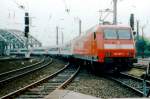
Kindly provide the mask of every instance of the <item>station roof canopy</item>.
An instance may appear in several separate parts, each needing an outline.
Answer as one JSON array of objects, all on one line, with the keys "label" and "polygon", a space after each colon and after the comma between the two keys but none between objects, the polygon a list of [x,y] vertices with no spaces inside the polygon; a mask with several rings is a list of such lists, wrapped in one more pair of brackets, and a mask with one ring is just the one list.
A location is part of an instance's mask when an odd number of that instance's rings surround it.
[{"label": "station roof canopy", "polygon": [[[8,30],[0,29],[0,40],[3,41],[4,41],[8,44],[6,45],[13,46],[13,48],[24,48],[26,45],[26,39],[28,38],[24,37],[24,33],[22,31],[18,30],[10,29]],[[40,42],[35,38],[31,35],[29,35],[29,38],[28,43],[29,47],[40,47],[42,45],[41,42]]]}]

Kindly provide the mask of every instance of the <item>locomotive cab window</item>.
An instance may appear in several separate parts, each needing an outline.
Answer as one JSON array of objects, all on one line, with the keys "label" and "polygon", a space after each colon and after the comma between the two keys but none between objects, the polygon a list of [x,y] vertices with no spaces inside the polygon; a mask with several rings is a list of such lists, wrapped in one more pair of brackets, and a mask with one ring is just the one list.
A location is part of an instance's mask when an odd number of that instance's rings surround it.
[{"label": "locomotive cab window", "polygon": [[105,39],[117,39],[117,35],[116,30],[112,29],[108,29],[104,30],[104,33]]},{"label": "locomotive cab window", "polygon": [[130,30],[125,29],[121,29],[117,31],[118,37],[120,39],[131,39],[131,35]]},{"label": "locomotive cab window", "polygon": [[130,30],[126,29],[108,29],[104,30],[104,35],[105,39],[131,39],[132,38]]}]

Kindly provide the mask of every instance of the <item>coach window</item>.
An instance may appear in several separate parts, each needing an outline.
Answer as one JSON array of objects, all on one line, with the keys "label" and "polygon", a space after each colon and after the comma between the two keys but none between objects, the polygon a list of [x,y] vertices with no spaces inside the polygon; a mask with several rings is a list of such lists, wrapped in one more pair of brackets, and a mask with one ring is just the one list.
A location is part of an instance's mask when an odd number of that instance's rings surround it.
[{"label": "coach window", "polygon": [[112,29],[108,29],[104,30],[104,33],[105,39],[117,39],[117,35],[116,30]]},{"label": "coach window", "polygon": [[131,35],[130,30],[125,29],[123,30],[118,30],[118,35],[119,39],[131,39]]}]

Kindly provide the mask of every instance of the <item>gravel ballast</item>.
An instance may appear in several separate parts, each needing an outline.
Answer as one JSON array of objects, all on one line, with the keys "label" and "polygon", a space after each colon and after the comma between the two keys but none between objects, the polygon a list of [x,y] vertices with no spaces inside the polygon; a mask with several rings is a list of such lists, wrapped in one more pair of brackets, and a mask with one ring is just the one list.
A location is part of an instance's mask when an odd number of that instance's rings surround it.
[{"label": "gravel ballast", "polygon": [[85,94],[95,96],[101,98],[122,98],[137,97],[141,97],[139,96],[133,91],[120,85],[115,82],[110,80],[103,77],[99,77],[94,75],[90,73],[85,70],[81,70],[80,72],[73,82],[74,83],[72,83],[65,89],[69,90],[82,93]]}]

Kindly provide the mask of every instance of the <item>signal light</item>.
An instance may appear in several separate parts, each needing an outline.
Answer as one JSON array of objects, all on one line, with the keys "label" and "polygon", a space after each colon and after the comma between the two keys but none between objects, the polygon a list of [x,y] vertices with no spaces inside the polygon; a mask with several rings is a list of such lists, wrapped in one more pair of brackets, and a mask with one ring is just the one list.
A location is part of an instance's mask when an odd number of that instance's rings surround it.
[{"label": "signal light", "polygon": [[25,26],[25,33],[28,33],[29,31],[29,26]]},{"label": "signal light", "polygon": [[28,33],[25,33],[25,37],[29,38],[28,37]]},{"label": "signal light", "polygon": [[24,33],[25,37],[27,37],[28,39],[29,27],[29,13],[27,12],[25,12],[25,16],[24,20],[25,24],[25,30],[24,28],[25,35]]},{"label": "signal light", "polygon": [[25,25],[29,25],[29,15],[27,11],[25,14]]},{"label": "signal light", "polygon": [[28,38],[29,26],[25,26],[25,31],[24,29],[25,33],[25,37],[27,37]]},{"label": "signal light", "polygon": [[130,17],[130,25],[133,31],[134,29],[134,14],[131,14]]},{"label": "signal light", "polygon": [[29,17],[25,17],[25,25],[29,25]]}]

